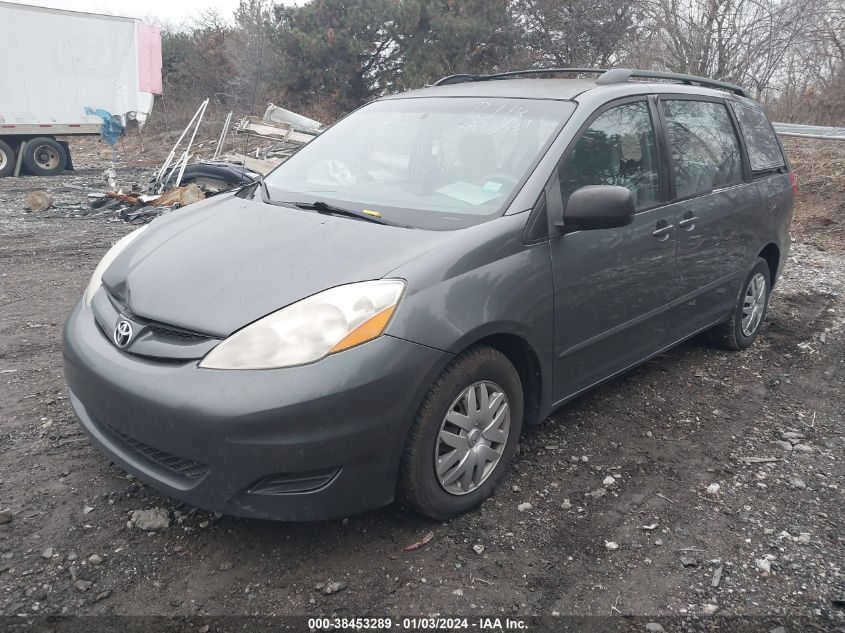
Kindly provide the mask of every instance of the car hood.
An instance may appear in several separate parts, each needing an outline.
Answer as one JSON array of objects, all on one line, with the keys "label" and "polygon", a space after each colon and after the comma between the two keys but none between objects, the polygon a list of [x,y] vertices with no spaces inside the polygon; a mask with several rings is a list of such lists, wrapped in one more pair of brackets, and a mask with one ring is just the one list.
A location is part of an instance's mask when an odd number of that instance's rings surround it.
[{"label": "car hood", "polygon": [[438,241],[447,239],[449,233],[396,227],[280,206],[223,195],[161,217],[123,251],[102,276],[105,289],[136,316],[223,338],[250,322],[308,296],[337,285],[379,278],[435,246]]}]

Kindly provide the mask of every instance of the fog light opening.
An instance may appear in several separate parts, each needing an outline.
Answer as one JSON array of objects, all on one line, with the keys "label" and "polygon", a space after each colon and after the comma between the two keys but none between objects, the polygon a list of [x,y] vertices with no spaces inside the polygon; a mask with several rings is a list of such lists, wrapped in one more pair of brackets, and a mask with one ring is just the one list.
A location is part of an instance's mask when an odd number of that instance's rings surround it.
[{"label": "fog light opening", "polygon": [[271,475],[263,478],[257,482],[247,491],[251,494],[276,495],[309,492],[317,490],[326,486],[336,477],[340,470],[339,468],[335,468],[301,473],[291,473]]}]

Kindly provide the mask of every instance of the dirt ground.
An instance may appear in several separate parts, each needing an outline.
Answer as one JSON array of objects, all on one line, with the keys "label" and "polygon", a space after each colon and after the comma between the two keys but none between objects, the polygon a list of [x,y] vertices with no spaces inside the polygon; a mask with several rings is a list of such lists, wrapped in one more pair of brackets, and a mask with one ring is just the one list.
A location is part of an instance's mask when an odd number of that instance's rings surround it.
[{"label": "dirt ground", "polygon": [[[827,629],[845,629],[845,288],[845,234],[833,239],[815,219],[835,212],[836,201],[810,193],[798,208],[796,242],[772,300],[763,335],[744,353],[721,352],[699,337],[566,406],[525,435],[512,473],[496,495],[471,514],[445,523],[425,522],[394,506],[348,519],[312,524],[271,523],[217,516],[171,501],[112,466],[77,427],[62,378],[61,325],[107,247],[132,227],[107,215],[90,214],[84,191],[102,187],[100,155],[77,156],[78,171],[50,179],[0,179],[0,615],[13,616],[48,614],[221,615],[332,614],[354,616],[441,614],[644,616],[743,615],[816,618]],[[170,527],[148,534],[126,524],[132,511],[157,508],[169,513]],[[25,193],[46,188],[57,198],[54,210],[31,214],[22,208]],[[122,181],[143,183],[148,174],[131,158],[120,170]],[[434,538],[417,551],[403,551],[430,531]]]}]

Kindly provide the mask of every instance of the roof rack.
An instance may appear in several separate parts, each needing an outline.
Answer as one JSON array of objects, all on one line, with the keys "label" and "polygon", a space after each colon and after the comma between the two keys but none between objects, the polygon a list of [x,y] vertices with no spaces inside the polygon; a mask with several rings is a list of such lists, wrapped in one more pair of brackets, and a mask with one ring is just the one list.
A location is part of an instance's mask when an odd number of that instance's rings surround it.
[{"label": "roof rack", "polygon": [[693,75],[658,71],[653,71],[617,68],[609,70],[598,78],[597,85],[609,85],[623,83],[635,78],[642,79],[660,79],[678,82],[688,85],[697,85],[730,91],[740,96],[747,97],[748,95],[744,89],[737,85]]},{"label": "roof rack", "polygon": [[483,74],[479,75],[469,74],[459,74],[443,77],[432,85],[438,86],[469,82],[512,78],[514,77],[553,74],[597,74],[601,75],[607,72],[607,69],[599,68],[547,68],[545,69],[527,69],[503,72],[492,74]]},{"label": "roof rack", "polygon": [[632,79],[655,79],[679,82],[688,85],[697,85],[729,91],[744,97],[748,97],[747,93],[741,86],[698,76],[668,72],[618,68],[613,69],[593,68],[548,68],[546,69],[525,69],[492,74],[458,74],[445,77],[437,81],[432,85],[440,86],[460,83],[504,79],[515,77],[554,74],[599,74],[596,85],[610,85],[628,82]]}]

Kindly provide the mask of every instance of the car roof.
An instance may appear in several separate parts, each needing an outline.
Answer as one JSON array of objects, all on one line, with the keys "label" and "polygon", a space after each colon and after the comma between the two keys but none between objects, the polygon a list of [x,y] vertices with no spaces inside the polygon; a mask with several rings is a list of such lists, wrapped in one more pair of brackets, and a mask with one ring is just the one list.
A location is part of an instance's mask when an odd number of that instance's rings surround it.
[{"label": "car roof", "polygon": [[502,79],[479,81],[471,81],[430,86],[393,95],[387,98],[442,97],[530,98],[539,99],[571,100],[579,94],[596,86],[595,80],[581,79],[537,78],[520,78],[516,79]]},{"label": "car roof", "polygon": [[721,98],[730,98],[742,102],[755,103],[750,99],[738,96],[725,90],[669,81],[647,81],[635,80],[603,85],[594,79],[574,78],[502,78],[498,79],[472,80],[431,86],[384,97],[382,99],[393,99],[443,97],[512,98],[569,100],[586,101],[597,103],[623,97],[644,94],[685,94]]}]

